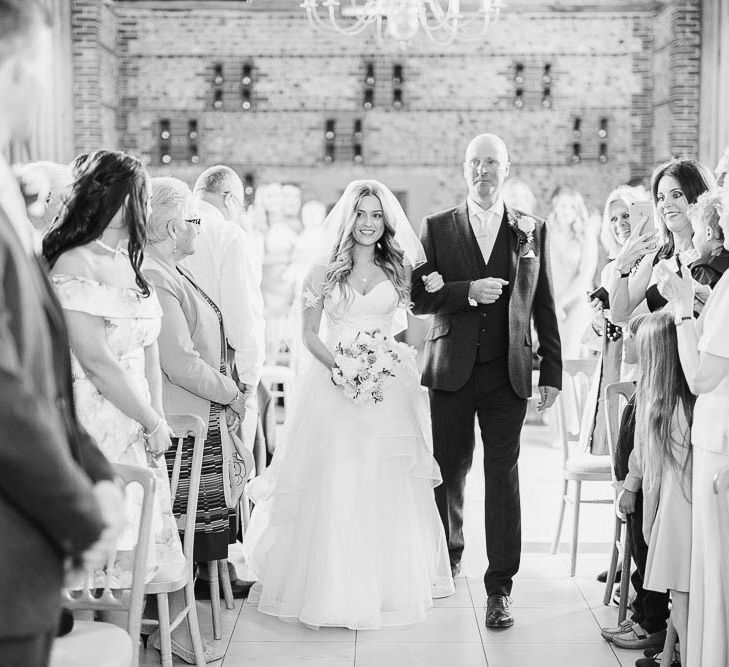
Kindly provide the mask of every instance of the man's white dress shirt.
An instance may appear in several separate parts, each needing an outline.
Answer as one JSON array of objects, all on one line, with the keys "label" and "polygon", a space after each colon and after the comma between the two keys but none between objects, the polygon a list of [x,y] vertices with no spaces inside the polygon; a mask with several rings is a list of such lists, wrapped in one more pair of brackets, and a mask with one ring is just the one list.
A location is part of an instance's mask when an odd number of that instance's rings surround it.
[{"label": "man's white dress shirt", "polygon": [[262,266],[244,230],[233,222],[226,220],[218,209],[207,202],[199,201],[196,206],[201,218],[201,227],[194,254],[181,261],[181,266],[190,272],[197,283],[219,307],[222,314],[228,342],[235,352],[235,364],[240,382],[256,387],[260,379],[265,355],[265,325],[261,286]]},{"label": "man's white dress shirt", "polygon": [[490,207],[486,209],[476,202],[469,196],[467,200],[467,206],[469,221],[473,230],[480,248],[485,263],[488,263],[503,217],[505,209],[503,200],[500,198]]}]

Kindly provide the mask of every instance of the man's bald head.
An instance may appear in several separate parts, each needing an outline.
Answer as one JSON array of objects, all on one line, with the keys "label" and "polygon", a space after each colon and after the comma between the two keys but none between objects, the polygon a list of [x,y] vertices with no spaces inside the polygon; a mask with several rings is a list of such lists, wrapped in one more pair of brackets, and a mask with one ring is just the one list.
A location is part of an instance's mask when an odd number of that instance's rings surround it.
[{"label": "man's bald head", "polygon": [[208,203],[217,208],[227,220],[241,224],[245,212],[244,199],[244,186],[238,174],[232,169],[224,165],[215,165],[207,169],[199,176],[194,185],[193,192],[197,199]]},{"label": "man's bald head", "polygon": [[48,187],[43,213],[37,215],[30,211],[28,217],[36,228],[41,231],[45,231],[53,223],[73,184],[73,178],[71,169],[68,165],[45,161],[30,163],[24,167],[21,173],[21,179],[25,174],[32,178],[35,173],[44,180]]},{"label": "man's bald head", "polygon": [[486,208],[491,207],[501,196],[501,191],[509,170],[509,161],[508,150],[504,141],[496,135],[487,133],[476,136],[468,144],[463,165],[464,169],[464,177],[469,189],[469,196],[476,202]]}]

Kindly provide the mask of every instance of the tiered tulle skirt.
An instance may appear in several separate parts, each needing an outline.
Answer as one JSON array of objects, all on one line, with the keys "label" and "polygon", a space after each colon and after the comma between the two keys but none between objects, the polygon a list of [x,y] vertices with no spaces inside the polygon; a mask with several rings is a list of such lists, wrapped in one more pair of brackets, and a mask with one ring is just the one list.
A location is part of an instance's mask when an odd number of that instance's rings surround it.
[{"label": "tiered tulle skirt", "polygon": [[311,626],[338,626],[365,630],[413,623],[423,619],[434,597],[443,597],[454,591],[445,539],[432,491],[442,480],[432,454],[427,397],[419,385],[415,365],[400,366],[381,403],[354,404],[331,383],[327,369],[310,359],[300,376],[288,414],[282,445],[276,452],[272,466],[249,485],[250,496],[256,504],[244,541],[246,560],[263,584],[258,610],[286,619],[297,620]]}]

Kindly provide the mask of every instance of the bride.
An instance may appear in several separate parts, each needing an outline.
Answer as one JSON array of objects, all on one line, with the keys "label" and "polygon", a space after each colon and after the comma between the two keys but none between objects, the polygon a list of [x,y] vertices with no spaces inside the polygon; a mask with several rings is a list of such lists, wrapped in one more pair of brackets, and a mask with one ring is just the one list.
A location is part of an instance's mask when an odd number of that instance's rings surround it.
[{"label": "bride", "polygon": [[[243,543],[246,558],[262,585],[258,611],[313,626],[336,626],[362,630],[404,625],[422,620],[435,597],[449,596],[454,590],[444,533],[434,500],[433,488],[441,483],[440,471],[433,457],[427,397],[421,389],[413,355],[401,354],[390,383],[384,388],[381,401],[354,402],[332,381],[337,343],[348,346],[360,332],[378,329],[389,338],[401,331],[410,297],[409,284],[412,268],[424,262],[425,253],[394,195],[378,181],[364,180],[351,182],[325,222],[329,238],[327,259],[309,270],[302,296],[302,341],[308,353],[301,363],[294,394],[289,406],[282,444],[276,450],[271,467],[249,484],[250,497],[256,505]],[[435,272],[424,279],[427,291],[437,291],[443,284],[441,276]]]}]

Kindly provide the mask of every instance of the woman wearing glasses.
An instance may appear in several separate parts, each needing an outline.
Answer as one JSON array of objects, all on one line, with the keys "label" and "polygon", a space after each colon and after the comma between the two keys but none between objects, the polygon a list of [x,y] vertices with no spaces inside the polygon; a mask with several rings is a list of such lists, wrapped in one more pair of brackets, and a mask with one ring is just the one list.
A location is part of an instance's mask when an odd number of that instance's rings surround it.
[{"label": "woman wearing glasses", "polygon": [[[157,340],[162,312],[156,295],[141,271],[148,204],[149,178],[140,161],[122,152],[99,151],[90,155],[79,172],[55,225],[46,233],[42,249],[51,269],[51,277],[65,314],[71,343],[75,402],[79,420],[111,462],[150,468],[156,477],[154,545],[149,558],[151,578],[157,566],[183,564],[181,545],[171,508],[169,484],[162,454],[171,444],[162,406],[162,381],[159,366]],[[128,498],[128,523],[120,540],[112,575],[121,587],[130,585],[131,555],[136,539],[141,497]]]}]

